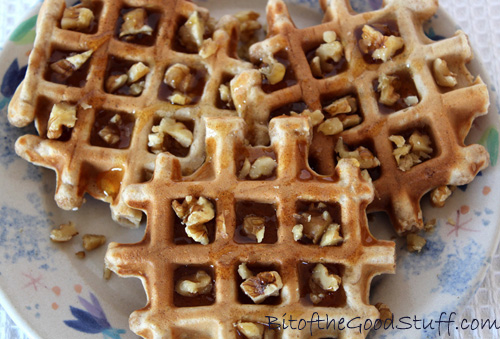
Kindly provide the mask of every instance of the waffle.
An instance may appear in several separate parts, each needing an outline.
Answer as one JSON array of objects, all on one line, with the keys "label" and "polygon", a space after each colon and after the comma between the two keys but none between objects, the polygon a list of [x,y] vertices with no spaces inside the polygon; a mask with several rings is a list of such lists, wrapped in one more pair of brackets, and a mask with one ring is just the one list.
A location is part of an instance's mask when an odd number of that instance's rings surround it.
[{"label": "waffle", "polygon": [[[188,1],[179,0],[131,1],[87,1],[77,7],[86,6],[94,13],[91,23],[82,30],[86,17],[72,13],[77,20],[71,21],[71,14],[66,18],[64,0],[46,0],[43,5],[37,22],[37,36],[25,80],[18,89],[9,108],[9,121],[20,128],[34,121],[39,135],[24,135],[16,142],[16,152],[25,159],[35,164],[53,169],[57,174],[56,202],[64,209],[76,209],[82,204],[85,193],[110,203],[113,219],[128,226],[137,226],[141,219],[141,213],[126,206],[121,199],[121,190],[128,185],[145,181],[151,177],[157,152],[166,151],[178,156],[184,174],[190,174],[204,162],[204,126],[200,116],[236,116],[235,111],[220,99],[219,86],[241,71],[253,65],[237,58],[236,53],[240,23],[235,17],[225,16],[215,25],[209,17],[208,11]],[[179,62],[195,80],[184,87],[187,92],[172,98],[176,92],[163,81],[166,71]],[[166,134],[158,138],[155,153],[150,145],[153,126],[159,125],[163,117],[170,118],[169,126],[178,132],[177,140]],[[66,76],[64,64],[54,66],[58,61],[87,51],[93,51],[82,67]],[[215,26],[213,34],[206,29],[202,47],[192,44],[197,41],[195,21],[204,18],[205,27]],[[142,27],[125,26],[126,16],[138,9],[137,15],[144,20]],[[59,116],[51,120],[51,114],[57,103],[59,112],[77,112],[73,117]],[[193,38],[181,41],[182,33],[189,25],[193,28]],[[181,87],[183,83],[173,74],[168,83]],[[118,87],[126,71],[129,80]],[[130,83],[144,71],[148,73],[137,81]],[[132,72],[132,67],[140,61],[141,65]]]},{"label": "waffle", "polygon": [[[437,0],[414,1],[404,0],[385,1],[382,8],[373,12],[355,13],[347,0],[320,0],[325,16],[322,24],[301,29],[295,26],[284,3],[280,0],[269,0],[267,8],[268,38],[252,46],[250,50],[251,59],[261,70],[243,71],[231,84],[232,93],[240,116],[244,117],[254,132],[253,144],[268,144],[267,123],[274,116],[295,114],[310,115],[312,120],[332,120],[315,128],[309,161],[312,168],[323,175],[333,173],[337,159],[342,156],[368,157],[368,163],[375,187],[375,198],[368,208],[368,212],[383,211],[388,213],[397,232],[401,234],[415,231],[424,227],[420,201],[429,191],[438,206],[450,194],[448,186],[468,184],[489,162],[488,152],[480,145],[465,145],[464,141],[475,118],[487,113],[489,102],[487,88],[479,77],[474,79],[465,66],[473,57],[467,36],[459,30],[453,37],[439,41],[433,41],[426,37],[422,25],[437,11]],[[335,61],[321,59],[319,50],[324,48],[334,54],[336,48],[340,50]],[[284,65],[287,73],[273,80],[269,79],[283,70]],[[411,147],[413,154],[403,156]],[[342,109],[350,100],[356,101]],[[331,115],[326,109],[335,109]],[[357,110],[356,114],[345,114]]]},{"label": "waffle", "polygon": [[[120,276],[141,278],[147,293],[148,304],[131,315],[130,326],[135,333],[146,338],[182,338],[186,337],[236,338],[238,322],[267,323],[266,316],[281,317],[284,313],[308,320],[316,311],[322,319],[359,318],[362,324],[367,318],[374,322],[379,316],[377,309],[369,304],[370,281],[375,275],[394,272],[394,243],[374,239],[368,230],[365,208],[373,198],[373,187],[369,178],[361,176],[358,162],[352,159],[340,160],[332,176],[319,176],[307,166],[308,149],[311,138],[311,130],[308,120],[303,117],[279,117],[270,122],[271,145],[267,147],[248,147],[244,137],[245,124],[242,118],[206,118],[207,163],[189,177],[182,177],[178,159],[164,153],[157,158],[153,179],[147,183],[129,186],[123,193],[124,199],[130,206],[144,211],[149,217],[143,241],[135,244],[110,243],[106,257],[107,266]],[[319,203],[337,207],[331,217],[340,225],[343,242],[333,247],[297,241],[292,231],[302,204]],[[178,203],[188,197],[210,200],[215,208],[214,223],[208,227],[208,245],[187,243],[177,231],[183,227],[177,214]],[[268,268],[279,274],[283,285],[280,294],[256,304],[240,292],[241,280],[237,272],[243,262],[254,274]],[[313,305],[307,296],[307,264],[334,265],[341,279],[341,287],[327,304]],[[211,298],[200,296],[182,299],[177,292],[179,272],[190,268],[204,269],[213,281]],[[238,228],[243,213],[265,216],[269,226],[273,218],[269,214],[269,205],[277,223],[273,228],[268,228],[261,243],[242,238]],[[241,178],[242,164],[241,157],[258,158],[264,154],[276,160],[277,166],[273,172],[255,180]],[[335,335],[339,338],[364,338],[367,332],[355,330],[318,330],[313,328],[313,338]],[[283,330],[280,334],[284,338],[310,337],[309,329],[302,331]],[[243,210],[239,206],[243,202],[248,205]]]}]

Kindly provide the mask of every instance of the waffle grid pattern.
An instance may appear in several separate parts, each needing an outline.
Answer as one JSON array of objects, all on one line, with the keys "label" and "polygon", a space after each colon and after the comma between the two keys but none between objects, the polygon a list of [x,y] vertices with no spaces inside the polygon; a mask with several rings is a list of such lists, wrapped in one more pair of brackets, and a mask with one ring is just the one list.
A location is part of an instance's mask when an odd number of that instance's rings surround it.
[{"label": "waffle grid pattern", "polygon": [[[377,241],[370,235],[364,210],[373,197],[373,187],[361,177],[359,169],[352,160],[340,162],[334,175],[329,177],[318,176],[306,165],[307,153],[301,146],[310,142],[309,125],[306,118],[277,118],[270,122],[272,146],[277,160],[276,179],[264,181],[238,180],[235,158],[244,145],[244,121],[239,118],[207,118],[207,151],[210,162],[205,165],[213,168],[212,175],[206,176],[207,167],[203,167],[190,177],[181,178],[179,162],[168,154],[158,156],[153,181],[143,184],[130,186],[124,193],[124,197],[130,206],[146,211],[148,223],[144,240],[136,244],[110,244],[106,258],[108,266],[121,276],[133,276],[142,278],[149,300],[147,306],[131,315],[130,325],[133,331],[147,338],[161,338],[176,337],[178,329],[185,331],[196,326],[199,332],[219,338],[231,338],[237,335],[233,325],[239,320],[266,322],[265,315],[299,314],[306,319],[317,311],[324,320],[327,314],[332,319],[350,319],[360,315],[361,320],[378,318],[378,310],[369,304],[369,290],[372,277],[379,274],[394,272],[394,243],[385,241]],[[341,206],[341,224],[344,241],[342,245],[322,248],[315,245],[305,245],[295,242],[291,230],[295,223],[293,215],[298,201],[334,203]],[[172,200],[181,199],[189,195],[216,200],[216,234],[214,243],[206,245],[175,245],[173,239],[174,213],[171,207]],[[342,282],[346,295],[346,304],[342,307],[319,307],[307,306],[300,300],[298,266],[301,262],[341,264],[345,269]],[[262,305],[240,304],[237,299],[236,271],[240,262],[277,266],[284,284],[279,305]],[[237,244],[233,239],[236,225],[235,206],[238,200],[275,204],[278,221],[278,241],[273,244]],[[176,265],[214,265],[216,298],[215,305],[183,308],[173,306],[173,271]],[[362,338],[367,334],[354,331],[335,332],[317,331],[313,337],[336,334],[341,338]],[[309,331],[284,331],[283,338],[310,337]],[[303,171],[309,171],[310,180],[296,180]]]},{"label": "waffle grid pattern", "polygon": [[[475,118],[487,112],[489,100],[487,88],[480,78],[474,80],[464,65],[473,57],[466,35],[460,30],[454,37],[435,42],[426,37],[421,27],[423,22],[431,17],[437,9],[436,1],[422,1],[417,4],[411,1],[401,0],[386,1],[380,10],[358,14],[351,10],[349,0],[324,0],[320,2],[326,13],[323,24],[302,29],[295,28],[284,1],[272,0],[268,2],[267,15],[269,30],[268,39],[253,45],[249,53],[254,61],[262,60],[269,52],[287,51],[288,60],[296,76],[297,84],[278,91],[267,94],[261,89],[260,74],[255,70],[246,71],[233,80],[233,95],[238,95],[238,83],[253,83],[247,94],[247,102],[253,102],[240,110],[240,115],[253,119],[256,125],[265,125],[272,115],[273,110],[290,103],[305,102],[310,110],[322,110],[322,101],[325,96],[341,97],[351,93],[358,98],[363,116],[363,123],[340,134],[346,144],[354,147],[362,145],[371,149],[381,162],[380,177],[373,181],[376,189],[374,202],[369,206],[369,211],[387,211],[398,234],[423,228],[423,221],[420,200],[424,194],[437,187],[447,185],[462,185],[472,181],[476,174],[488,165],[488,154],[481,145],[464,146],[464,141]],[[358,47],[356,30],[366,24],[383,23],[389,20],[395,20],[405,44],[403,52],[387,62],[378,65],[366,63]],[[380,111],[373,83],[383,73],[390,75],[399,72],[410,73],[418,92],[420,102],[415,106],[389,114]],[[322,43],[323,32],[334,30],[345,47],[345,56],[349,65],[346,71],[325,79],[316,79],[312,74],[306,56],[306,52]],[[400,171],[392,153],[394,148],[389,136],[415,130],[423,129],[430,132],[435,156],[406,172]],[[338,137],[326,137],[321,133],[315,133],[310,153],[318,160],[321,173],[332,173],[335,164],[334,147]],[[445,92],[436,84],[430,66],[437,57],[457,66],[452,69],[458,74],[458,87],[452,91]]]},{"label": "waffle grid pattern", "polygon": [[[47,0],[42,7],[38,24],[38,38],[30,58],[28,72],[24,82],[14,97],[9,110],[10,121],[18,126],[24,126],[35,120],[40,136],[28,135],[21,137],[16,144],[16,151],[26,159],[36,164],[56,170],[58,176],[56,198],[59,206],[66,209],[78,208],[83,203],[83,195],[87,192],[97,198],[110,202],[113,218],[120,223],[131,226],[138,226],[142,214],[126,206],[121,199],[121,187],[144,181],[154,168],[155,155],[148,150],[148,136],[156,117],[173,117],[178,120],[194,122],[194,140],[186,157],[179,159],[185,173],[192,173],[204,160],[204,127],[199,116],[235,116],[235,111],[217,108],[216,101],[219,94],[219,87],[224,76],[233,75],[252,65],[238,59],[234,54],[238,31],[238,20],[228,16],[222,18],[212,38],[218,46],[217,52],[205,59],[198,54],[190,54],[174,51],[173,46],[177,29],[171,29],[195,11],[206,12],[189,1],[173,0],[103,2],[97,32],[92,35],[58,28],[65,4],[63,0]],[[191,68],[206,69],[208,75],[203,94],[198,104],[190,106],[176,106],[159,98],[159,92],[166,69],[174,63],[183,63]],[[45,80],[43,72],[46,68],[52,51],[58,48],[73,51],[86,51],[93,48],[86,84],[83,88],[65,86]],[[126,150],[92,146],[89,141],[96,116],[100,110],[129,113],[134,115],[135,125],[131,136],[130,145]],[[143,93],[137,97],[109,94],[104,91],[103,84],[111,57],[134,62],[142,62],[150,68]],[[121,8],[147,8],[148,12],[162,13],[155,31],[156,37],[154,46],[145,46],[118,40],[114,35]],[[69,141],[50,140],[45,137],[47,122],[37,108],[39,98],[46,98],[55,103],[62,100],[78,104],[77,121]],[[120,190],[115,196],[107,196],[96,182],[97,174],[119,168],[123,173]]]}]

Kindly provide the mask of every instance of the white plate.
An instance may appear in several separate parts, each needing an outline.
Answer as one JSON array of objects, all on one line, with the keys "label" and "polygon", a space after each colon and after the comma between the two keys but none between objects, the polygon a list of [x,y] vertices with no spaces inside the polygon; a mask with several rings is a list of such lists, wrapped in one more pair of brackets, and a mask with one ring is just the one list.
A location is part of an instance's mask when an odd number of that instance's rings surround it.
[{"label": "white plate", "polygon": [[[15,88],[22,77],[34,36],[34,27],[36,8],[14,33],[0,57],[0,78],[2,83],[0,98],[0,177],[3,183],[0,204],[0,298],[3,305],[18,324],[34,338],[97,338],[136,338],[128,328],[128,316],[134,310],[142,307],[145,302],[145,295],[139,280],[114,277],[109,281],[102,280],[104,247],[88,254],[85,260],[78,260],[74,253],[81,250],[81,236],[67,244],[52,244],[47,236],[53,226],[73,220],[83,233],[100,233],[117,242],[135,242],[141,239],[143,230],[125,230],[113,222],[107,205],[91,199],[77,212],[66,212],[58,209],[53,199],[55,180],[53,172],[36,167],[17,157],[13,148],[15,139],[23,134],[33,132],[32,128],[16,129],[7,123],[7,105]],[[498,103],[491,92],[492,107],[489,115],[478,120],[474,125],[468,140],[486,145],[495,163],[486,170],[471,184],[456,191],[443,209],[434,209],[424,203],[425,216],[439,220],[437,230],[427,236],[427,246],[421,254],[411,254],[406,252],[404,241],[398,240],[397,275],[379,277],[372,286],[372,303],[383,301],[390,306],[396,317],[413,317],[437,320],[442,312],[457,311],[458,305],[472,296],[484,277],[487,265],[498,243],[497,227],[499,219],[497,206],[500,196],[500,180],[497,166],[499,121],[497,117]],[[291,13],[299,27],[317,24],[322,20],[317,1],[291,0]],[[243,0],[205,0],[200,3],[209,8],[215,17],[245,9],[265,8],[265,0],[248,2]],[[448,36],[453,35],[456,25],[440,10],[427,27],[426,32]],[[371,336],[396,338],[431,337],[436,335],[437,325],[432,329],[416,331],[406,330],[373,332]],[[388,238],[393,234],[389,231],[380,231],[388,221],[383,215],[377,215],[370,224],[376,235]],[[470,66],[472,72],[487,81],[486,73],[475,60]],[[355,0],[355,8],[366,8],[379,1]],[[448,222],[450,218],[457,223],[454,227]]]}]

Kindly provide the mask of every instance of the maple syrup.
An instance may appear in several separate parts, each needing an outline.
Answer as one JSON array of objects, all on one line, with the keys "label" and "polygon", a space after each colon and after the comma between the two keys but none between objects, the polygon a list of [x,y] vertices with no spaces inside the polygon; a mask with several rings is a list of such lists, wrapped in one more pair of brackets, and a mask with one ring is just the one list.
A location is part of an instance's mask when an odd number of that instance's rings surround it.
[{"label": "maple syrup", "polygon": [[[129,147],[135,123],[134,115],[130,114],[110,111],[102,110],[97,113],[94,123],[90,139],[91,145],[95,146],[121,149],[125,149]],[[108,127],[115,134],[119,136],[119,142],[112,144],[107,143],[98,133],[105,127]],[[109,121],[116,115],[120,117],[120,123],[113,123]]]},{"label": "maple syrup", "polygon": [[278,237],[277,235],[278,223],[275,206],[272,204],[267,204],[250,201],[238,201],[235,208],[236,218],[236,228],[234,236],[234,241],[241,244],[248,243],[257,243],[256,239],[247,235],[244,230],[244,217],[251,216],[260,217],[264,218],[265,232],[262,242],[263,243],[271,244],[276,242]]}]

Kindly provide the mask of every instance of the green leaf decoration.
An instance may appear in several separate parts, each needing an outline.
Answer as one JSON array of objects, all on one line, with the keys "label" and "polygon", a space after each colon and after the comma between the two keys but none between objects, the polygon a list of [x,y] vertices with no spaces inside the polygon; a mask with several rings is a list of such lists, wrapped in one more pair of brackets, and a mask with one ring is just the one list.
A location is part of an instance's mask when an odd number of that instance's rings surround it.
[{"label": "green leaf decoration", "polygon": [[7,98],[0,96],[0,110],[1,110],[6,106],[7,106],[10,101],[10,100],[11,99]]},{"label": "green leaf decoration", "polygon": [[34,37],[34,32],[33,30],[36,24],[37,19],[38,15],[36,15],[21,23],[13,32],[10,37],[9,40],[17,43],[21,43],[21,41],[26,41],[26,37],[29,35]]},{"label": "green leaf decoration", "polygon": [[498,159],[499,147],[499,133],[495,128],[491,127],[484,133],[479,142],[481,144],[486,147],[490,155],[491,166],[495,166],[496,164]]}]

